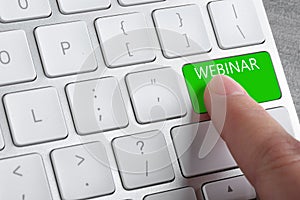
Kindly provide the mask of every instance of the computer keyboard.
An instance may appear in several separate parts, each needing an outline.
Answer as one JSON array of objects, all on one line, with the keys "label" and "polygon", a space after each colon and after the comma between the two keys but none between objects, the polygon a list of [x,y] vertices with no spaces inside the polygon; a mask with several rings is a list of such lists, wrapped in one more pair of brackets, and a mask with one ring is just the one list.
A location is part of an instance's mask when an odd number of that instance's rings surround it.
[{"label": "computer keyboard", "polygon": [[256,193],[239,168],[207,115],[202,96],[207,82],[217,74],[229,75],[236,80],[292,135],[299,139],[299,123],[265,11],[261,0],[101,0],[0,0],[0,96],[2,100],[0,107],[0,200],[80,200],[84,199],[107,200],[183,200],[207,200],[256,199]]}]

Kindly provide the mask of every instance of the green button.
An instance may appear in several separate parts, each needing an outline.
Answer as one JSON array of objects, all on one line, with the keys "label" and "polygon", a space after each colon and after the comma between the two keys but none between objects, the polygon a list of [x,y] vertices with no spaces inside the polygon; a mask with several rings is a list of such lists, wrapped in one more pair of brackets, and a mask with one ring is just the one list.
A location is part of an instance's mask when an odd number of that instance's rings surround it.
[{"label": "green button", "polygon": [[207,113],[204,102],[204,93],[207,83],[215,76],[219,74],[226,75],[232,78],[243,86],[252,98],[261,103],[279,99],[281,98],[281,92],[274,69],[270,55],[266,52],[257,53],[214,60],[185,65],[182,70],[184,75],[194,110],[197,113]]}]

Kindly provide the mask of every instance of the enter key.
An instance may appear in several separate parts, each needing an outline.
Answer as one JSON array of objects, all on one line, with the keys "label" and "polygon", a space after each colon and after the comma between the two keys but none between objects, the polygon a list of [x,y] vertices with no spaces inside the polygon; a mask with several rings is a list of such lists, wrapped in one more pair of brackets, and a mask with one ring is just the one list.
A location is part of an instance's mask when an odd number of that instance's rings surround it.
[{"label": "enter key", "polygon": [[187,86],[194,111],[200,114],[207,112],[204,102],[204,92],[207,85],[213,77],[219,74],[228,76],[232,78],[245,88],[251,97],[259,103],[262,103],[280,99],[282,95],[270,55],[266,52],[260,52],[258,53],[250,54],[202,62],[185,65],[182,70]]}]

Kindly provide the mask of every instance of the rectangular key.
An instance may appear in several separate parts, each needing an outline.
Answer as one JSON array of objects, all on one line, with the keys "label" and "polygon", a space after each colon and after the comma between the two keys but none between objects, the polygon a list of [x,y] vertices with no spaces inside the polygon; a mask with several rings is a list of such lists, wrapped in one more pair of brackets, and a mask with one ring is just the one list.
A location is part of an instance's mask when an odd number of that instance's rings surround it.
[{"label": "rectangular key", "polygon": [[44,88],[42,89],[32,90],[8,94],[4,96],[4,102],[11,131],[12,136],[15,144],[21,146],[35,144],[57,140],[65,138],[68,134],[64,118],[59,99],[57,92],[55,88]]},{"label": "rectangular key", "polygon": [[[212,124],[209,120],[208,122],[202,122],[198,124],[194,124],[177,127],[173,128],[171,132],[178,159],[184,176],[189,177],[215,172],[231,168],[238,166],[237,165],[231,155],[224,141],[221,139],[219,134]],[[284,107],[277,108],[268,110],[268,113],[285,128],[286,131],[293,135],[293,130],[288,112]]]},{"label": "rectangular key", "polygon": [[122,6],[126,6],[137,5],[151,3],[164,1],[166,0],[119,0],[119,2]]},{"label": "rectangular key", "polygon": [[185,115],[187,111],[186,110],[185,104],[179,87],[177,74],[170,68],[164,68],[160,69],[133,73],[127,75],[126,80],[130,95],[133,105],[136,116],[138,122],[143,124],[146,123],[156,122],[158,121],[180,117]]},{"label": "rectangular key", "polygon": [[150,62],[156,59],[154,52],[152,43],[150,37],[147,24],[144,15],[140,13],[132,13],[130,14],[120,15],[116,16],[100,18],[96,20],[96,26],[103,52],[105,61],[108,67],[118,67],[142,63]]},{"label": "rectangular key", "polygon": [[177,190],[168,191],[156,194],[149,195],[144,198],[144,200],[184,200],[182,199],[191,200],[197,200],[195,192],[193,188],[189,187],[188,188],[176,189]]},{"label": "rectangular key", "polygon": [[0,0],[0,21],[5,22],[11,22],[23,20],[27,20],[47,17],[51,15],[51,10],[49,2],[49,0]]},{"label": "rectangular key", "polygon": [[17,31],[0,32],[0,86],[6,85],[8,84],[12,84],[34,80],[36,78],[36,74],[32,58],[28,44],[26,36],[25,31],[21,30],[15,30]]},{"label": "rectangular key", "polygon": [[209,3],[208,7],[211,17],[218,41],[219,45],[222,49],[228,49],[246,46],[264,43],[265,38],[260,22],[260,20],[256,12],[256,9],[254,5],[253,0],[242,1],[238,0],[229,0],[225,1],[216,1]]},{"label": "rectangular key", "polygon": [[110,194],[114,192],[115,188],[110,169],[110,167],[104,146],[99,142],[86,144],[54,150],[51,155],[53,163],[55,174],[57,179],[60,192],[62,199],[71,200],[83,199],[87,199],[101,196]]},{"label": "rectangular key", "polygon": [[207,34],[202,15],[198,6],[196,5],[189,5],[185,6],[163,9],[154,11],[153,15],[156,27],[161,43],[163,52],[166,58],[174,58],[182,56],[186,56],[203,53],[207,52],[211,50],[211,45]]},{"label": "rectangular key", "polygon": [[122,137],[115,139],[112,143],[121,177],[123,184],[126,189],[132,189],[144,187],[156,184],[159,184],[171,181],[174,179],[174,173],[166,142],[163,134],[159,131],[153,131],[145,133]]},{"label": "rectangular key", "polygon": [[280,99],[282,95],[275,71],[273,65],[271,57],[268,52],[260,52],[251,54],[213,60],[185,65],[182,70],[185,78],[194,110],[197,113],[206,113],[207,111],[204,102],[204,93],[206,86],[214,76],[220,74],[229,76],[243,86],[252,98],[254,98],[257,102],[262,103]]},{"label": "rectangular key", "polygon": [[111,4],[111,0],[100,0],[102,1],[96,0],[75,0],[77,1],[71,0],[58,0],[58,2],[60,9],[62,13],[67,14],[83,12],[96,10],[109,8]]},{"label": "rectangular key", "polygon": [[171,130],[174,145],[181,168],[182,172],[185,177],[193,177],[193,176],[216,172],[236,167],[238,166],[232,157],[224,141],[221,139],[219,134],[211,122],[203,122],[199,124],[194,124],[177,127]]},{"label": "rectangular key", "polygon": [[239,176],[232,178],[218,181],[210,183],[204,185],[202,189],[206,200],[232,200],[236,199],[243,200],[252,200],[256,198],[256,193],[254,189],[245,177],[246,176]]},{"label": "rectangular key", "polygon": [[94,55],[94,50],[90,38],[86,23],[81,21],[66,23],[47,26],[43,26],[39,27],[35,30],[37,41],[46,75],[50,77],[55,77],[59,76],[68,75],[93,71],[97,68],[97,64],[96,59]]},{"label": "rectangular key", "polygon": [[3,200],[52,200],[47,178],[46,176],[42,159],[38,154],[32,154],[24,156],[17,157],[0,160],[0,199]]},{"label": "rectangular key", "polygon": [[67,86],[67,92],[73,116],[75,123],[76,129],[79,134],[88,134],[122,128],[126,127],[128,125],[128,121],[127,114],[123,100],[117,81],[113,78],[104,78],[95,80],[87,81],[71,84]]}]

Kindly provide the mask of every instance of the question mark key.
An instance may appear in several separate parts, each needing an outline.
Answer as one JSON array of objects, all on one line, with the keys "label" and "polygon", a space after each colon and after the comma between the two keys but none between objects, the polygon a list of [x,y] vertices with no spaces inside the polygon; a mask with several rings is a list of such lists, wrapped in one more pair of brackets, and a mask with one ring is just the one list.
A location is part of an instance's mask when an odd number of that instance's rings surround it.
[{"label": "question mark key", "polygon": [[123,184],[126,189],[134,189],[167,182],[174,180],[174,173],[166,142],[163,134],[159,131],[152,131],[150,132],[115,138],[112,144],[113,148],[116,158],[117,163]]}]

